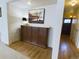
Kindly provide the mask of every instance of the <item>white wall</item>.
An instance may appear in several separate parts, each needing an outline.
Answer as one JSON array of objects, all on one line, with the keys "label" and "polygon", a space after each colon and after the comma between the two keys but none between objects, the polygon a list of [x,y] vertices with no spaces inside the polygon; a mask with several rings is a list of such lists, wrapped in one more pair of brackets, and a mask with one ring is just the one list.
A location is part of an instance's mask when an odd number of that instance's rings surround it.
[{"label": "white wall", "polygon": [[76,46],[79,50],[79,8],[77,11],[77,17],[78,21],[77,19],[76,29],[76,33],[75,40]]},{"label": "white wall", "polygon": [[[77,47],[77,34],[78,30],[77,25],[78,19],[72,19],[72,21],[71,32],[70,37]],[[73,22],[74,20],[74,24]]]},{"label": "white wall", "polygon": [[55,26],[53,30],[54,34],[53,32],[54,35],[53,36],[53,46],[52,55],[52,59],[58,59],[59,46],[60,42],[60,38],[62,25],[63,18],[64,6],[64,0],[57,0],[57,6],[55,19],[57,21],[53,21],[55,22]]},{"label": "white wall", "polygon": [[73,39],[75,44],[78,49],[79,47],[79,20],[77,18],[77,23],[73,25],[75,25],[75,28],[71,30],[73,30],[72,33],[74,33],[70,35],[73,35]]},{"label": "white wall", "polygon": [[[10,3],[8,3],[8,20],[9,34],[9,42],[10,44],[16,41],[20,40],[20,27],[22,24],[22,17],[25,17],[27,14],[27,10],[28,6],[27,5],[23,7],[25,8],[21,8],[24,6],[17,7],[15,4],[14,2],[14,4]],[[17,5],[18,5],[18,4],[17,3]]]},{"label": "white wall", "polygon": [[8,26],[7,13],[7,5],[6,0],[0,0],[0,6],[2,10],[2,17],[0,17],[0,29],[1,37],[1,41],[5,43],[5,44],[9,44],[8,37]]},{"label": "white wall", "polygon": [[72,23],[71,34],[71,38],[75,44],[76,47],[79,48],[79,11],[77,11],[77,18],[72,20],[72,21],[76,20],[74,21],[76,22]]}]

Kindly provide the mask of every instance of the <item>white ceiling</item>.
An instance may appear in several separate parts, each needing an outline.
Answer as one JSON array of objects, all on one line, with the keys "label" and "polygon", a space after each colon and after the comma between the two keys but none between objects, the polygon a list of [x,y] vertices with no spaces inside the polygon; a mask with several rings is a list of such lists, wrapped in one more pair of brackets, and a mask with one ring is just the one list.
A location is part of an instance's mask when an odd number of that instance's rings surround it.
[{"label": "white ceiling", "polygon": [[56,3],[58,1],[56,0],[8,0],[8,2],[12,2],[21,1],[28,2],[29,1],[41,3],[44,2],[49,2],[47,3],[51,2]]},{"label": "white ceiling", "polygon": [[20,4],[18,5],[26,5],[28,1],[31,1],[32,8],[33,7],[46,5],[56,4],[57,2],[57,0],[8,0],[8,3],[19,3],[16,5]]}]

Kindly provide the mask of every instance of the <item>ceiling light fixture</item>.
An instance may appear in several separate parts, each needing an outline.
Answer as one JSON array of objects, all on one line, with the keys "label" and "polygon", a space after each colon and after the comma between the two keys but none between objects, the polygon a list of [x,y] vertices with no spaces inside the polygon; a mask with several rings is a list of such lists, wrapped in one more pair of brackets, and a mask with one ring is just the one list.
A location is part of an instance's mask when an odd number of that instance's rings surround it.
[{"label": "ceiling light fixture", "polygon": [[29,5],[33,4],[31,2],[31,0],[26,3]]},{"label": "ceiling light fixture", "polygon": [[75,6],[77,4],[77,0],[72,0],[71,2],[70,0],[70,5],[73,6]]},{"label": "ceiling light fixture", "polygon": [[74,17],[72,16],[71,14],[70,18]]}]

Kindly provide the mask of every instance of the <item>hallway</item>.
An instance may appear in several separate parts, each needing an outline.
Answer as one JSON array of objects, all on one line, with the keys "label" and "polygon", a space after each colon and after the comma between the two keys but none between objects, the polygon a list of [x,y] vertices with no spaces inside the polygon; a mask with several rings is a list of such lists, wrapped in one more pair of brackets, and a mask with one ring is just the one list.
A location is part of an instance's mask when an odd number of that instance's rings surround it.
[{"label": "hallway", "polygon": [[57,59],[79,59],[79,52],[76,48],[73,42],[71,41],[69,36],[64,35],[62,36],[61,37],[61,41],[59,51],[59,58]]}]

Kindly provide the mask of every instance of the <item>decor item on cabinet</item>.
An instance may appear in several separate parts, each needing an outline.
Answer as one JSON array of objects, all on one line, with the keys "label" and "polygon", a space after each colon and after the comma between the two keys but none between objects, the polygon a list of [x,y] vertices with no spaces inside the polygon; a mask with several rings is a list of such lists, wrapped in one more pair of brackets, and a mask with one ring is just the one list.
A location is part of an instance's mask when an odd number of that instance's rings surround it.
[{"label": "decor item on cabinet", "polygon": [[41,47],[46,48],[48,47],[48,35],[49,37],[48,33],[49,35],[49,30],[50,28],[39,27],[35,27],[29,26],[21,25],[21,40],[27,43],[27,42]]},{"label": "decor item on cabinet", "polygon": [[23,21],[27,21],[27,18],[23,17],[22,19]]},{"label": "decor item on cabinet", "polygon": [[0,17],[2,17],[2,11],[0,6]]},{"label": "decor item on cabinet", "polygon": [[28,22],[27,18],[23,17],[22,20],[22,25],[28,25]]},{"label": "decor item on cabinet", "polygon": [[44,24],[45,12],[45,8],[40,8],[42,9],[33,9],[29,11],[29,23],[37,23]]}]

